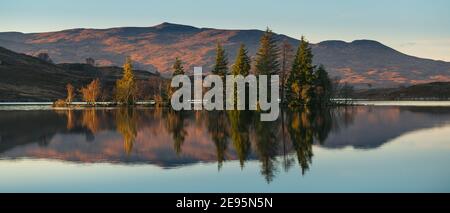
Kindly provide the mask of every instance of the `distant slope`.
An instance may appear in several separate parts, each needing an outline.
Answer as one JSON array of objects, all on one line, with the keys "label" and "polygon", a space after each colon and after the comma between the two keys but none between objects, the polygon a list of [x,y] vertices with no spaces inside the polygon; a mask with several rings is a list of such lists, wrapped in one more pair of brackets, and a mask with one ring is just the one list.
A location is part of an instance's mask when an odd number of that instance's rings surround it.
[{"label": "distant slope", "polygon": [[439,81],[450,81],[450,63],[446,62],[427,59],[423,59],[406,55],[397,51],[378,42],[369,40],[357,40],[350,43],[339,41],[330,41],[322,42],[314,46],[315,57],[316,61],[324,64],[334,69],[334,75],[339,76],[346,82],[363,86],[364,84],[379,87],[385,87],[425,83]]},{"label": "distant slope", "polygon": [[[33,55],[42,52],[48,52],[53,60],[58,63],[77,63],[84,62],[85,58],[92,57],[102,66],[121,65],[128,54],[137,63],[137,68],[160,72],[165,75],[170,75],[172,63],[176,57],[180,57],[184,62],[188,71],[192,70],[192,66],[203,66],[206,71],[210,70],[215,55],[215,46],[217,42],[223,43],[228,53],[230,64],[234,61],[238,47],[241,43],[245,43],[249,49],[249,53],[254,56],[257,51],[259,40],[264,31],[256,30],[225,30],[206,28],[199,28],[183,25],[167,23],[163,23],[152,27],[129,27],[105,29],[74,29],[55,32],[26,34],[14,32],[0,33],[0,46],[19,52]],[[445,62],[419,58],[406,55],[375,41],[365,40],[359,40],[348,43],[341,41],[326,41],[312,45],[316,64],[322,63],[328,68],[332,76],[338,76],[344,81],[363,87],[370,85],[374,87],[387,87],[431,82],[436,81],[450,81],[450,62]],[[298,40],[282,35],[277,35],[278,40],[287,40],[294,45],[298,45]]]},{"label": "distant slope", "polygon": [[355,93],[355,98],[370,99],[388,100],[403,99],[419,99],[423,98],[434,99],[443,99],[447,100],[450,99],[450,82],[434,82],[432,83],[420,84],[407,87],[391,88],[378,89],[360,90]]},{"label": "distant slope", "polygon": [[[100,79],[105,89],[111,91],[115,81],[120,78],[122,69],[118,67],[95,67],[85,64],[63,64],[57,65],[45,62],[37,58],[22,54],[19,54],[0,47],[0,101],[53,101],[59,98],[64,98],[66,94],[65,87],[67,83],[72,83],[76,88],[80,88],[96,78]],[[145,71],[135,71],[137,79],[144,80],[155,75]]]}]

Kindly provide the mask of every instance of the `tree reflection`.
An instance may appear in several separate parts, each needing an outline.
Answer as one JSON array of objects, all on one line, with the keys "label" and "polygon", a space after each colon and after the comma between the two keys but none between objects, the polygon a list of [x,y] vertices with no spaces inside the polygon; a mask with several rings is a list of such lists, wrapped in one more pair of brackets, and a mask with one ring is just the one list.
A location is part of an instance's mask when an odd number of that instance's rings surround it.
[{"label": "tree reflection", "polygon": [[[82,126],[87,128],[94,134],[98,132],[99,130],[100,123],[97,114],[97,110],[94,108],[91,108],[83,110],[82,117]],[[69,127],[69,120],[71,119],[69,116],[72,114],[68,113],[68,125]]]},{"label": "tree reflection", "polygon": [[340,107],[332,109],[332,129],[335,131],[340,131],[340,129],[344,128],[344,129],[351,125],[354,122],[355,114],[357,114],[357,109],[356,107],[342,106],[344,107]]},{"label": "tree reflection", "polygon": [[122,107],[116,111],[116,126],[117,132],[118,132],[122,135],[124,142],[124,147],[125,153],[130,154],[133,148],[133,144],[134,144],[137,133],[137,114],[135,109],[133,108],[126,107]]},{"label": "tree reflection", "polygon": [[228,116],[230,121],[230,133],[233,146],[236,151],[240,163],[242,169],[250,153],[251,149],[250,136],[249,129],[251,125],[251,112],[247,111],[242,111],[234,110],[228,112]]},{"label": "tree reflection", "polygon": [[182,151],[182,146],[188,133],[185,129],[185,113],[181,111],[182,112],[178,112],[170,110],[167,114],[165,118],[166,127],[168,131],[172,136],[173,141],[174,145],[174,149],[178,156],[179,155],[180,155]]},{"label": "tree reflection", "polygon": [[[134,147],[139,128],[143,134],[155,134],[162,139],[169,139],[173,144],[174,153],[163,153],[150,147],[165,146],[147,136],[142,142],[142,152],[135,155],[146,155],[146,152],[156,152],[155,156],[165,155],[163,161],[178,161],[183,162],[204,160],[209,161],[217,161],[219,171],[227,159],[237,159],[242,170],[248,160],[258,160],[260,164],[260,173],[269,184],[273,180],[280,169],[288,172],[297,162],[303,176],[310,169],[313,157],[313,144],[320,146],[326,145],[330,132],[345,128],[354,121],[354,116],[357,112],[357,108],[324,108],[298,107],[294,109],[282,109],[278,120],[271,122],[260,121],[260,112],[250,111],[197,111],[193,113],[182,111],[178,112],[162,108],[152,109],[121,108],[114,110],[86,109],[80,110],[70,110],[58,112],[60,117],[66,118],[64,125],[67,132],[74,133],[82,133],[86,135],[86,141],[92,141],[95,135],[104,130],[114,130],[122,136],[123,140],[125,153],[130,156]],[[190,131],[195,131],[192,136],[207,138],[196,138],[188,145],[184,143]],[[45,137],[40,137],[41,144],[47,144],[49,139]],[[184,148],[187,153],[181,157]],[[230,142],[232,147],[228,147]]]},{"label": "tree reflection", "polygon": [[256,152],[258,156],[261,163],[261,173],[265,178],[268,183],[272,181],[275,176],[277,169],[277,162],[276,157],[278,153],[278,143],[277,126],[279,123],[278,121],[266,122],[260,121],[260,115],[256,115],[254,118],[254,135],[256,147]]},{"label": "tree reflection", "polygon": [[333,124],[332,113],[330,109],[328,108],[318,108],[311,113],[313,113],[312,117],[313,121],[312,119],[313,124],[312,125],[314,133],[314,136],[318,142],[322,145],[323,145],[328,137],[329,133],[331,132]]},{"label": "tree reflection", "polygon": [[[205,120],[211,139],[215,143],[217,160],[219,169],[222,167],[223,163],[226,159],[226,154],[229,140],[231,140],[237,158],[238,159],[242,169],[252,154],[252,142],[254,145],[254,151],[258,159],[261,163],[261,173],[265,178],[268,183],[272,181],[278,171],[279,163],[276,156],[283,155],[282,166],[286,172],[294,165],[294,160],[289,153],[292,149],[297,157],[298,163],[303,175],[309,169],[312,162],[313,152],[313,143],[323,144],[326,140],[333,127],[334,112],[327,108],[321,108],[301,107],[303,108],[289,109],[282,110],[280,118],[276,121],[270,122],[261,122],[259,112],[247,111],[215,111],[203,113],[197,113],[195,117],[196,123],[199,124],[198,120]],[[282,143],[282,151],[280,146]]]},{"label": "tree reflection", "polygon": [[313,126],[311,122],[312,118],[311,119],[312,112],[307,108],[303,108],[305,109],[291,111],[289,118],[289,132],[294,149],[297,155],[297,159],[302,171],[302,174],[305,174],[305,171],[309,169],[309,165],[312,161],[313,152],[312,148],[314,131],[313,133]]},{"label": "tree reflection", "polygon": [[295,161],[288,153],[287,147],[288,145],[287,137],[288,133],[288,130],[286,126],[287,125],[286,116],[286,110],[284,109],[282,109],[280,114],[281,118],[281,127],[280,132],[281,130],[281,136],[283,147],[283,168],[285,172],[288,172],[295,162]]},{"label": "tree reflection", "polygon": [[67,109],[65,112],[65,114],[67,118],[67,124],[66,126],[67,130],[70,130],[74,128],[76,124],[76,119],[73,117],[75,117],[74,113],[72,109]]},{"label": "tree reflection", "polygon": [[312,162],[313,152],[312,145],[316,142],[323,144],[326,140],[333,126],[332,111],[328,108],[321,108],[301,107],[303,108],[291,109],[288,114],[288,130],[293,147],[297,156],[297,159],[303,175],[309,169]]},{"label": "tree reflection", "polygon": [[226,160],[226,152],[228,144],[229,131],[228,128],[229,126],[227,116],[225,111],[212,111],[207,113],[208,132],[210,133],[212,139],[215,144],[216,148],[216,153],[218,164],[218,169],[220,170],[224,161]]}]

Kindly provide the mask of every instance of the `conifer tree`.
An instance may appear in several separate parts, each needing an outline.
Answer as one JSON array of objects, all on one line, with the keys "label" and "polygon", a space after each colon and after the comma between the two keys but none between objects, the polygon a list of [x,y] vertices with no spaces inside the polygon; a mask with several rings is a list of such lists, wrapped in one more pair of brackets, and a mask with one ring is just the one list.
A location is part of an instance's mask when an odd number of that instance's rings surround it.
[{"label": "conifer tree", "polygon": [[315,101],[317,105],[325,105],[329,104],[332,94],[332,83],[328,75],[328,74],[323,65],[320,65],[316,71],[315,74],[315,93],[316,97]]},{"label": "conifer tree", "polygon": [[214,67],[212,71],[213,74],[223,76],[227,75],[228,71],[228,62],[227,55],[225,51],[220,43],[217,44],[216,53],[216,61]]},{"label": "conifer tree", "polygon": [[[171,98],[176,89],[176,88],[170,86],[170,83],[164,91],[161,84],[159,89],[160,93],[160,94],[154,97],[156,99],[161,103],[170,101]],[[177,57],[175,60],[173,67],[173,76],[180,75],[184,75],[185,73],[183,65],[183,62]],[[163,94],[165,92],[168,94]]]},{"label": "conifer tree", "polygon": [[300,105],[310,105],[312,102],[314,94],[313,86],[315,78],[314,73],[315,66],[313,64],[313,55],[310,47],[308,42],[302,36],[293,64],[292,69],[287,82],[287,94],[289,105],[293,106]]},{"label": "conifer tree", "polygon": [[293,57],[294,59],[294,53],[292,45],[286,40],[285,39],[282,43],[281,48],[281,64],[280,81],[281,95],[281,99],[282,103],[286,103],[286,84],[287,78],[292,67]]},{"label": "conifer tree", "polygon": [[234,64],[232,68],[232,74],[235,75],[239,75],[246,76],[248,75],[251,68],[250,61],[250,59],[248,55],[248,52],[244,44],[241,44]]},{"label": "conifer tree", "polygon": [[278,59],[279,55],[279,51],[276,40],[272,31],[268,27],[266,31],[260,40],[260,47],[257,53],[256,60],[256,75],[267,75],[278,74],[280,67]]},{"label": "conifer tree", "polygon": [[178,75],[184,75],[185,73],[183,65],[183,62],[177,57],[175,60],[175,62],[173,66],[173,76]]},{"label": "conifer tree", "polygon": [[[235,75],[241,75],[245,77],[245,76],[249,75],[251,67],[251,60],[248,55],[248,52],[244,44],[241,44],[234,64],[232,68],[232,74]],[[234,94],[233,99],[235,107],[237,106],[237,102],[238,96],[237,87],[238,86],[234,85]],[[245,97],[248,97],[248,91],[246,88],[246,93]],[[248,99],[244,100],[247,101],[247,100]]]},{"label": "conifer tree", "polygon": [[131,60],[128,56],[124,65],[123,76],[121,79],[116,81],[116,98],[117,102],[124,104],[131,105],[135,103],[137,88],[134,75],[133,73]]}]

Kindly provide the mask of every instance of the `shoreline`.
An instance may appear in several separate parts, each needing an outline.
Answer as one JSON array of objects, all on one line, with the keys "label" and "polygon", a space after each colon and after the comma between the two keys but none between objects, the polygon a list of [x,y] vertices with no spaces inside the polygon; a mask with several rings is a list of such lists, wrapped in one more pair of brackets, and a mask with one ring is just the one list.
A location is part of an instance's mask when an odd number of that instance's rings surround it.
[{"label": "shoreline", "polygon": [[418,106],[438,107],[450,107],[450,101],[446,100],[425,101],[417,100],[366,100],[358,100],[351,103],[351,105],[362,106],[415,106],[420,107]]},{"label": "shoreline", "polygon": [[[26,105],[33,106],[52,105],[55,103],[53,102],[44,102],[33,101],[29,102],[23,101],[19,101],[17,102],[0,102],[0,106],[15,106]],[[138,101],[134,104],[137,105],[154,105],[155,103],[155,101],[151,100],[153,101]],[[110,105],[117,105],[117,103],[115,102],[95,102],[96,107],[97,106],[106,105],[112,106]],[[86,102],[73,102],[68,105],[78,106],[76,105],[85,106],[94,106]]]},{"label": "shoreline", "polygon": [[[89,104],[86,102],[73,102],[68,106],[53,106],[53,102],[0,102],[0,110],[27,110],[60,109],[78,109],[101,108],[115,108],[122,107],[114,102],[98,102],[94,105]],[[360,99],[351,101],[345,104],[339,104],[336,106],[404,106],[427,107],[450,107],[450,101],[448,100],[423,101],[417,100],[362,100]],[[133,107],[155,107],[156,105],[155,101],[138,101]]]}]

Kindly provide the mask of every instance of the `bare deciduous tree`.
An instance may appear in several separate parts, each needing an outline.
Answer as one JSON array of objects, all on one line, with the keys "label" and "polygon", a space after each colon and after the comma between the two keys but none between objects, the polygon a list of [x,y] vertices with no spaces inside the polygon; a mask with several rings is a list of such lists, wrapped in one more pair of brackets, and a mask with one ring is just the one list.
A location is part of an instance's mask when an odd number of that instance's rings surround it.
[{"label": "bare deciduous tree", "polygon": [[90,84],[85,87],[84,87],[79,91],[81,92],[83,96],[83,100],[87,102],[89,104],[95,104],[96,101],[101,92],[101,88],[100,81],[99,79],[94,79]]}]

